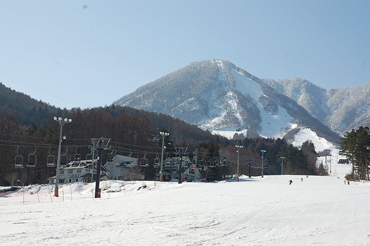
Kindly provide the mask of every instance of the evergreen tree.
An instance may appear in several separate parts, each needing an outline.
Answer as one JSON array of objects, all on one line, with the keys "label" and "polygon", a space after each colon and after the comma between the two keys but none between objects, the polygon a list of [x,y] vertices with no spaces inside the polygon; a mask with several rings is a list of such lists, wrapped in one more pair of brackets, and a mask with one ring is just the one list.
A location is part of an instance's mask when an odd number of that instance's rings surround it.
[{"label": "evergreen tree", "polygon": [[310,174],[308,166],[307,157],[304,153],[302,149],[295,147],[291,144],[287,146],[282,146],[280,153],[279,151],[279,156],[281,156],[285,157],[284,162],[284,173],[289,174]]},{"label": "evergreen tree", "polygon": [[317,159],[318,154],[316,153],[314,143],[313,145],[312,141],[307,141],[302,144],[302,150],[303,152],[307,157],[308,170],[311,175],[317,174],[317,169],[316,165]]},{"label": "evergreen tree", "polygon": [[340,153],[341,154],[346,156],[348,160],[351,160],[352,164],[352,177],[355,178],[365,179],[365,178],[369,179],[369,172],[370,150],[369,148],[370,144],[369,128],[360,126],[357,130],[353,130],[345,135],[341,140],[341,144]]},{"label": "evergreen tree", "polygon": [[351,129],[353,130],[351,132],[347,132],[343,138],[341,138],[341,140],[340,154],[346,156],[347,159],[351,161],[352,165],[352,177],[354,174],[354,168],[355,164],[354,160],[354,156],[356,145],[356,134],[355,130]]}]

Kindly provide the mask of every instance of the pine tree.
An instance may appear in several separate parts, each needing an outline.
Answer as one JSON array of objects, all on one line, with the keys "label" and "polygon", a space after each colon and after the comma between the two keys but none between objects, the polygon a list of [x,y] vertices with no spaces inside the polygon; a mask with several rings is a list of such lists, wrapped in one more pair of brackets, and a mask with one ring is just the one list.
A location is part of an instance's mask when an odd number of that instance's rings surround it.
[{"label": "pine tree", "polygon": [[365,179],[365,177],[369,180],[369,171],[370,149],[369,150],[370,143],[369,128],[360,126],[357,130],[353,130],[345,135],[341,140],[341,144],[340,153],[341,154],[346,156],[348,160],[351,160],[352,164],[352,177],[354,178],[356,177],[361,179]]}]

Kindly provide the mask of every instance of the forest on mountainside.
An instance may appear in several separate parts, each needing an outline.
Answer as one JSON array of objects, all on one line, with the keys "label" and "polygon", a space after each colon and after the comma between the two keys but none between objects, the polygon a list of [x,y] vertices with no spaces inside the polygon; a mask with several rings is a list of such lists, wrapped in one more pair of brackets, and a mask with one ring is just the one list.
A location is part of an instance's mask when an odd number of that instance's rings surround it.
[{"label": "forest on mountainside", "polygon": [[[286,174],[319,174],[315,165],[317,156],[311,143],[306,143],[307,148],[296,148],[281,139],[265,139],[261,138],[240,140],[236,141],[213,135],[209,132],[201,130],[196,126],[187,124],[179,119],[174,119],[166,115],[113,105],[109,107],[88,109],[73,109],[63,116],[73,121],[63,126],[63,134],[66,138],[62,142],[62,154],[72,161],[77,154],[83,159],[91,153],[92,142],[91,138],[110,138],[110,150],[103,151],[102,164],[107,159],[107,155],[111,153],[123,155],[131,155],[137,158],[147,157],[152,168],[154,158],[161,152],[160,130],[168,132],[170,136],[166,140],[166,155],[175,156],[174,146],[188,147],[187,155],[192,159],[196,151],[198,160],[203,161],[205,166],[214,164],[218,167],[202,171],[208,172],[208,181],[219,180],[226,175],[232,175],[236,173],[237,155],[235,145],[241,145],[245,146],[240,151],[240,174],[257,176],[261,174],[261,150],[265,150],[264,167],[264,175],[281,174],[281,155],[285,157],[284,165]],[[0,186],[39,183],[48,183],[48,178],[55,175],[55,168],[47,167],[46,163],[49,155],[57,156],[60,126],[51,116],[42,125],[32,122],[26,126],[20,124],[16,116],[12,113],[0,112]],[[37,160],[35,167],[16,168],[17,157],[22,156],[23,164],[27,165],[30,157]],[[146,174],[147,178],[154,178],[155,169],[151,168],[144,170],[138,165],[137,170]],[[227,167],[220,167],[219,162],[225,163]],[[249,161],[252,157],[253,161]]]},{"label": "forest on mountainside", "polygon": [[46,103],[41,101],[38,101],[23,93],[18,92],[9,88],[5,86],[0,82],[0,112],[7,113],[11,113],[17,118],[18,122],[22,125],[29,125],[32,121],[40,125],[45,122],[45,120],[55,115],[65,115],[68,111],[64,109],[57,108]]}]

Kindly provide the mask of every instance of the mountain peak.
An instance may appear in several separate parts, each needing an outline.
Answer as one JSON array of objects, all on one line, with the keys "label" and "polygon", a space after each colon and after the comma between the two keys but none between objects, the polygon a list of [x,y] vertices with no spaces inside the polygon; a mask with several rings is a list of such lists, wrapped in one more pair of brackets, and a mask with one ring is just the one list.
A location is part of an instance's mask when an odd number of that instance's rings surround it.
[{"label": "mountain peak", "polygon": [[166,114],[183,120],[188,123],[196,125],[203,129],[212,131],[219,130],[233,130],[237,129],[252,130],[266,137],[282,137],[285,132],[292,128],[293,124],[304,125],[315,124],[315,128],[327,135],[334,134],[320,122],[312,117],[306,110],[290,98],[280,93],[264,81],[250,74],[227,60],[215,59],[211,61],[207,60],[198,62],[194,62],[185,67],[143,86],[136,91],[114,102],[117,105],[128,106],[149,111]]}]

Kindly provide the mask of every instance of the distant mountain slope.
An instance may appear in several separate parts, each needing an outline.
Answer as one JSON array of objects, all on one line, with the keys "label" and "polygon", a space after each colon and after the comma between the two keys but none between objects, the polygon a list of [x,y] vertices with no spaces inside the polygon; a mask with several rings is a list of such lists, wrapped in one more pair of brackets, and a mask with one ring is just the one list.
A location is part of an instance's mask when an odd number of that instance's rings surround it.
[{"label": "distant mountain slope", "polygon": [[27,95],[16,91],[9,88],[0,83],[0,112],[11,113],[15,115],[21,125],[29,125],[30,122],[34,122],[40,124],[50,117],[56,115],[64,115],[66,111],[57,108],[43,102],[33,99]]},{"label": "distant mountain slope", "polygon": [[275,80],[265,79],[263,81],[278,91],[294,100],[308,111],[312,115],[328,126],[334,131],[340,134],[344,134],[359,126],[370,126],[370,83],[360,86],[326,90],[313,84],[309,81],[298,78],[292,79]]},{"label": "distant mountain slope", "polygon": [[314,130],[320,135],[335,142],[340,138],[317,119],[313,117],[301,106],[294,100],[280,93],[260,79],[237,67],[229,61],[215,60],[195,62],[181,69],[144,86],[132,93],[114,102],[115,105],[127,106],[165,114],[181,119],[191,124],[195,124],[206,130],[226,130],[245,129],[256,132],[265,137],[280,137],[295,125],[309,127]]}]

